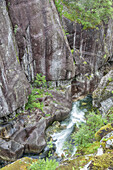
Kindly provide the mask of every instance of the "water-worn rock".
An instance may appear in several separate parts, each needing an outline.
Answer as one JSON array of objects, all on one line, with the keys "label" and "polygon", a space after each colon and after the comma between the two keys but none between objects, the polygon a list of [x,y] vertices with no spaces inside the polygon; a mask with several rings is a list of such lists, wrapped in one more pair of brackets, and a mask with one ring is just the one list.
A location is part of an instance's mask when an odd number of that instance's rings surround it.
[{"label": "water-worn rock", "polygon": [[[36,99],[41,101],[44,105],[43,112],[39,109],[37,108],[36,110],[23,113],[21,113],[18,117],[13,120],[11,120],[3,125],[0,126],[0,138],[3,142],[4,140],[4,145],[2,143],[0,144],[1,150],[2,151],[4,151],[4,147],[5,144],[5,148],[7,145],[7,150],[5,150],[5,154],[4,156],[2,152],[0,152],[0,157],[1,159],[11,161],[22,156],[23,153],[33,153],[37,154],[41,152],[44,148],[46,145],[46,140],[45,131],[47,127],[57,120],[60,121],[65,119],[69,114],[69,112],[71,108],[71,101],[69,97],[70,95],[66,99],[67,94],[64,89],[63,90],[58,90],[58,91],[53,89],[49,90],[46,89],[46,93],[47,91],[52,94],[49,96],[43,96],[42,98]],[[15,147],[17,144],[20,148],[21,152],[16,151],[12,153],[12,148],[8,147],[11,141],[14,141]],[[10,154],[13,154],[12,159],[10,158]]]},{"label": "water-worn rock", "polygon": [[45,75],[47,80],[62,80],[71,79],[74,75],[75,73],[73,60],[69,46],[67,41],[63,33],[58,14],[55,6],[53,0],[49,1],[50,0],[29,0],[25,1],[23,0],[19,0],[18,2],[14,0],[10,0],[10,6],[9,4],[8,6],[9,0],[6,0],[9,11],[9,13],[12,23],[14,31],[16,35],[16,38],[19,50],[19,59],[22,65],[29,80],[31,81],[36,73],[41,73]]},{"label": "water-worn rock", "polygon": [[107,112],[113,105],[113,70],[112,70],[102,78],[100,83],[97,88],[93,93],[93,104],[94,106],[99,108],[100,111],[102,111],[102,113],[107,113]]},{"label": "water-worn rock", "polygon": [[9,114],[13,112],[19,108],[23,107],[27,101],[28,92],[29,84],[20,66],[18,58],[18,49],[16,44],[15,37],[14,37],[10,21],[7,11],[6,6],[6,4],[4,0],[1,0],[0,3],[0,47],[0,118]]},{"label": "water-worn rock", "polygon": [[25,148],[25,153],[39,153],[43,150],[46,145],[45,134],[46,125],[46,121],[45,119],[41,119],[36,126],[35,130],[29,135],[27,132],[28,137],[26,141]]},{"label": "water-worn rock", "polygon": [[[5,125],[2,125],[0,126],[0,138],[6,139],[9,140],[13,134],[19,130],[19,127],[13,127],[13,122],[7,123]],[[13,127],[13,128],[12,127]]]},{"label": "water-worn rock", "polygon": [[17,159],[23,155],[24,149],[24,145],[22,145],[12,140],[8,142],[4,140],[0,139],[0,159],[2,159],[6,161],[13,161]]}]

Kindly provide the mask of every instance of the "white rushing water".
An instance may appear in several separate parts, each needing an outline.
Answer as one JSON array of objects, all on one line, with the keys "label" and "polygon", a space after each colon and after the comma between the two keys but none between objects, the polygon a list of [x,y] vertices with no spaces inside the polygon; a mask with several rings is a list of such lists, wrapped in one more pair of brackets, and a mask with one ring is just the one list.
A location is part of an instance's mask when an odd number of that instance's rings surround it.
[{"label": "white rushing water", "polygon": [[[60,132],[54,133],[52,136],[54,143],[56,146],[56,154],[57,152],[58,156],[61,156],[63,153],[65,156],[64,148],[65,147],[63,147],[65,143],[71,134],[74,128],[75,123],[77,127],[78,123],[83,122],[85,122],[84,115],[86,114],[84,113],[85,109],[84,110],[80,110],[78,106],[79,106],[79,101],[76,102],[74,102],[73,105],[72,110],[70,114],[70,118],[67,119],[61,123],[61,125],[65,125],[66,127],[65,129]],[[76,147],[72,149],[74,150],[73,151],[72,156],[74,155],[76,151]]]}]

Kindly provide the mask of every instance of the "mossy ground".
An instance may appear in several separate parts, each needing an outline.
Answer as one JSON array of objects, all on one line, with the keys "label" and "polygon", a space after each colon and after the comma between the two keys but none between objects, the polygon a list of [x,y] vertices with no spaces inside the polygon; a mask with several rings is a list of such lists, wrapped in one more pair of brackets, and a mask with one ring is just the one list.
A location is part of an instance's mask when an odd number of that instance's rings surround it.
[{"label": "mossy ground", "polygon": [[31,158],[26,157],[21,159],[20,159],[11,164],[8,165],[0,169],[3,170],[28,170],[28,166],[29,167],[31,163],[37,161],[35,159],[31,159]]},{"label": "mossy ground", "polygon": [[90,156],[88,157],[84,156],[80,156],[72,160],[70,160],[64,161],[62,165],[61,165],[57,168],[55,169],[58,170],[79,170],[83,167],[90,161],[92,157]]},{"label": "mossy ground", "polygon": [[109,168],[113,169],[113,153],[106,153],[100,156],[97,156],[92,159],[92,164],[91,162],[90,169],[93,170],[107,170],[105,169]]}]

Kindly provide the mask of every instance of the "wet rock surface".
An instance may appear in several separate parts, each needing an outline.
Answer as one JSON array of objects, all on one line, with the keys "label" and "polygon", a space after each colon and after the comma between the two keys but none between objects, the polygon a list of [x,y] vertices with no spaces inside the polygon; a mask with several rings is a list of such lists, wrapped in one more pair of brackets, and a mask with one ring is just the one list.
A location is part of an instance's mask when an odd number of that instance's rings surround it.
[{"label": "wet rock surface", "polygon": [[41,110],[37,109],[36,110],[22,113],[19,114],[18,117],[13,119],[14,120],[9,120],[9,122],[5,124],[1,124],[0,127],[0,144],[0,159],[9,161],[13,161],[22,156],[23,154],[28,153],[33,153],[37,154],[41,152],[44,148],[46,145],[46,139],[45,132],[46,128],[50,125],[55,121],[59,121],[63,120],[67,117],[68,117],[71,107],[71,102],[70,98],[66,99],[66,94],[64,90],[52,90],[48,91],[51,92],[52,96],[47,96],[40,99],[44,102],[44,106],[43,113]]}]

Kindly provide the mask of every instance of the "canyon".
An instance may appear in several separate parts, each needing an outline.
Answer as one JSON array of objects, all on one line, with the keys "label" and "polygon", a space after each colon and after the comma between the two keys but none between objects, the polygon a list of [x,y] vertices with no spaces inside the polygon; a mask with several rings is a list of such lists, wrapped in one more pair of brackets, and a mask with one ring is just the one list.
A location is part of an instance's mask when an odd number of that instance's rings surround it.
[{"label": "canyon", "polygon": [[[48,127],[55,121],[61,121],[68,117],[70,110],[71,110],[72,100],[78,100],[81,96],[92,95],[93,105],[96,109],[97,107],[101,113],[107,114],[113,106],[113,28],[113,21],[111,18],[107,24],[103,23],[96,28],[92,29],[91,28],[84,30],[81,24],[71,21],[64,16],[60,17],[54,2],[53,0],[9,0],[1,0],[0,3],[0,152],[0,160],[14,161],[25,153],[40,153],[46,145],[45,132]],[[51,83],[53,89],[47,91],[53,95],[51,96],[45,96],[38,99],[44,103],[44,113],[40,109],[30,112],[29,110],[25,111],[25,106],[29,99],[29,95],[33,92],[31,87],[38,72],[45,76],[48,84]],[[45,114],[50,114],[50,117],[46,117]],[[16,118],[16,115],[20,113],[22,114]]]}]

